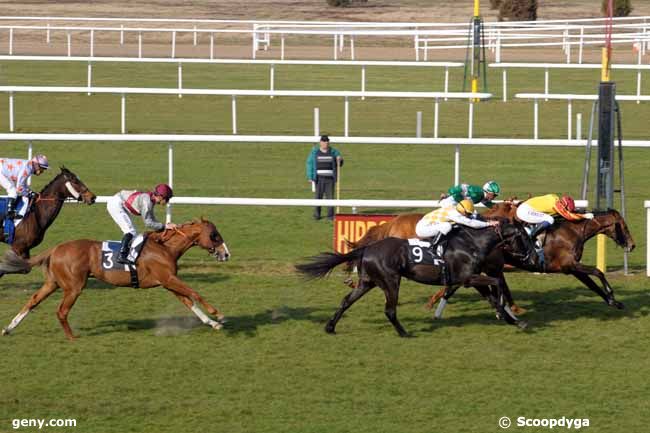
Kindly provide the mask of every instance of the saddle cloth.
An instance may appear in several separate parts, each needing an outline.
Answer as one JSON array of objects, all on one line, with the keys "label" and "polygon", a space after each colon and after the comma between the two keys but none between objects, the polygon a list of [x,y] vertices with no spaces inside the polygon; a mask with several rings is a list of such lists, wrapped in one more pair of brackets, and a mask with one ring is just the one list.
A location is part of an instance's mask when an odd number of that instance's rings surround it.
[{"label": "saddle cloth", "polygon": [[413,264],[422,264],[435,266],[444,265],[442,245],[437,245],[432,248],[432,244],[430,242],[421,240],[416,238],[408,239],[409,262]]},{"label": "saddle cloth", "polygon": [[[1,233],[3,234],[2,240],[8,244],[13,244],[15,232],[15,227],[18,226],[24,217],[13,220],[7,219],[5,218],[6,216],[9,198],[4,196],[0,198],[0,224],[2,229]],[[21,197],[19,197],[16,202],[16,213],[20,212],[20,211],[25,205]]]},{"label": "saddle cloth", "polygon": [[[102,252],[101,250],[102,257],[101,261],[103,270],[111,270],[130,271],[129,265],[117,263],[116,259],[119,255],[121,243],[120,241],[110,241],[102,241]],[[145,237],[141,234],[133,239],[129,253],[127,257],[132,263],[136,263],[144,244]]]}]

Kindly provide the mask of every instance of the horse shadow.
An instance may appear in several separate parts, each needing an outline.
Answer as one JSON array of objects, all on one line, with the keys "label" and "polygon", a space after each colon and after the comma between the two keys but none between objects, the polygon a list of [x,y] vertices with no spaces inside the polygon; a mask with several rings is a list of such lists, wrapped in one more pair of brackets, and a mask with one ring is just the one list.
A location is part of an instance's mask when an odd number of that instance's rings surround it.
[{"label": "horse shadow", "polygon": [[[249,337],[256,337],[260,327],[277,325],[292,321],[307,321],[320,324],[324,324],[330,316],[325,314],[323,309],[307,307],[298,307],[280,306],[273,309],[268,309],[258,313],[227,316],[223,328],[219,331],[229,337],[241,335]],[[197,328],[203,328],[208,329],[199,319],[192,315],[184,316],[171,316],[159,318],[117,320],[103,321],[91,328],[81,329],[89,335],[101,335],[125,331],[145,331],[154,330],[154,334],[158,336],[171,336],[183,334]]]},{"label": "horse shadow", "polygon": [[[624,303],[625,308],[621,310],[608,306],[596,295],[586,289],[565,286],[550,290],[538,291],[528,291],[515,293],[515,300],[518,305],[526,309],[526,313],[518,316],[522,320],[526,321],[528,325],[525,331],[533,333],[551,327],[556,323],[567,321],[578,320],[584,318],[595,319],[601,322],[609,322],[634,317],[645,317],[650,315],[650,292],[621,289],[616,290],[616,296]],[[418,328],[422,332],[431,332],[441,327],[448,326],[462,326],[479,324],[484,325],[505,325],[500,321],[496,320],[494,312],[485,299],[478,294],[467,291],[463,293],[458,293],[451,298],[447,307],[452,309],[457,305],[472,308],[465,308],[465,314],[444,317],[440,320],[433,319],[433,310],[427,311],[427,318],[417,318],[407,317],[401,320],[405,326],[409,325],[413,329]],[[415,300],[400,304],[403,305],[414,304],[423,306],[429,301],[429,297],[421,297]],[[479,304],[484,305],[484,311],[475,311],[480,308]]]}]

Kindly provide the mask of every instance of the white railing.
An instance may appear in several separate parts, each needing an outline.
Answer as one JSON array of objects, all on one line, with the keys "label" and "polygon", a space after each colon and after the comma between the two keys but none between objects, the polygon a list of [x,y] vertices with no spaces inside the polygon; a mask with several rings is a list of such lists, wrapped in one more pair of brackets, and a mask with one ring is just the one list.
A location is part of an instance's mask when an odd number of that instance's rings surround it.
[{"label": "white railing", "polygon": [[[173,143],[178,142],[279,143],[316,143],[320,137],[317,133],[312,136],[281,136],[235,135],[145,134],[70,134],[60,133],[56,134],[48,133],[0,133],[0,141],[28,141],[28,158],[32,158],[33,150],[33,142],[63,141],[132,142],[149,142],[168,143],[168,183],[173,186]],[[407,137],[356,137],[330,136],[331,142],[341,144],[390,144],[455,145],[454,164],[454,184],[460,183],[460,155],[461,145],[518,146],[534,146],[567,147],[586,146],[586,140],[542,139],[480,138],[429,138]],[[626,140],[622,144],[627,147],[650,147],[650,141],[640,141]]]},{"label": "white railing", "polygon": [[464,63],[454,62],[415,62],[393,61],[335,61],[313,60],[259,60],[237,59],[213,59],[211,55],[210,59],[188,58],[178,58],[174,59],[166,58],[96,57],[83,57],[79,56],[71,57],[47,56],[14,56],[0,55],[0,61],[25,61],[52,62],[69,61],[87,63],[87,87],[92,86],[92,79],[93,63],[111,62],[122,63],[172,63],[178,65],[177,71],[178,87],[182,88],[183,78],[183,64],[216,64],[269,65],[269,90],[275,90],[276,66],[289,65],[334,66],[357,66],[361,68],[361,86],[360,91],[366,92],[366,73],[368,67],[418,67],[444,68],[444,93],[449,91],[449,68],[463,67]]},{"label": "white railing", "polygon": [[[65,33],[67,37],[68,53],[71,53],[72,33],[88,33],[91,56],[96,33],[120,32],[120,45],[124,44],[124,33],[138,34],[138,43],[141,49],[143,34],[156,32],[168,34],[171,41],[172,58],[176,56],[176,34],[192,34],[194,47],[198,44],[198,34],[210,35],[211,52],[216,34],[238,34],[252,37],[252,58],[256,57],[256,51],[261,47],[266,50],[270,46],[272,34],[280,37],[283,52],[287,35],[300,36],[310,35],[333,38],[333,59],[343,50],[345,37],[349,38],[350,58],[355,59],[354,37],[388,38],[401,37],[414,40],[416,60],[419,60],[419,53],[422,48],[425,54],[431,49],[450,48],[449,43],[462,42],[450,47],[467,48],[468,27],[466,23],[370,23],[348,22],[293,22],[246,20],[195,20],[39,17],[0,17],[0,22],[9,22],[0,27],[9,33],[9,55],[13,54],[15,31],[27,32],[32,31],[45,32],[47,44],[51,41],[51,32]],[[582,20],[484,23],[490,48],[496,50],[499,62],[502,47],[519,46],[562,46],[569,60],[571,45],[579,45],[580,56],[584,45],[603,43],[605,22],[601,19]],[[641,43],[644,53],[650,41],[646,17],[629,17],[614,20],[613,43]],[[53,21],[98,23],[89,25],[53,25]],[[30,25],[24,24],[12,24],[16,21],[34,21],[45,24]],[[160,25],[179,24],[171,27],[144,27],[142,23]],[[518,40],[527,39],[531,41],[509,44],[507,40]],[[122,23],[118,28],[111,23]],[[199,28],[207,24],[211,28]]]},{"label": "white railing", "polygon": [[[502,69],[503,101],[507,101],[507,69],[512,68],[516,69],[520,68],[529,69],[544,69],[544,93],[548,94],[550,85],[549,70],[554,69],[595,69],[602,70],[602,64],[574,64],[552,63],[491,63],[489,67]],[[650,70],[650,65],[641,64],[641,58],[639,54],[639,64],[612,64],[610,69],[617,70],[637,70],[637,81],[636,92],[637,96],[641,96],[641,72]],[[642,99],[637,99],[638,103]]]},{"label": "white railing", "polygon": [[[515,95],[515,98],[522,99],[532,99],[534,102],[534,107],[533,138],[536,139],[539,137],[539,101],[542,99],[546,101],[551,100],[567,100],[567,138],[571,140],[572,122],[572,101],[594,101],[598,100],[598,95],[572,94],[557,94],[535,93],[520,93]],[[635,101],[639,102],[644,101],[650,101],[650,95],[616,95],[616,101]]]},{"label": "white railing", "polygon": [[[438,130],[439,103],[440,99],[467,99],[469,107],[469,134],[471,138],[473,131],[473,122],[474,100],[489,99],[492,95],[488,93],[444,92],[398,92],[376,91],[349,91],[259,90],[223,89],[161,88],[96,87],[67,87],[33,86],[0,86],[0,92],[9,93],[9,129],[12,133],[15,129],[14,93],[66,93],[111,94],[121,95],[121,132],[126,134],[126,95],[179,95],[198,95],[231,96],[232,133],[237,135],[237,119],[236,96],[258,96],[277,97],[281,96],[298,97],[335,97],[344,99],[344,135],[349,136],[349,126],[350,98],[399,98],[432,99],[435,101],[434,118],[435,130]],[[314,125],[319,125],[318,110],[314,109]]]}]

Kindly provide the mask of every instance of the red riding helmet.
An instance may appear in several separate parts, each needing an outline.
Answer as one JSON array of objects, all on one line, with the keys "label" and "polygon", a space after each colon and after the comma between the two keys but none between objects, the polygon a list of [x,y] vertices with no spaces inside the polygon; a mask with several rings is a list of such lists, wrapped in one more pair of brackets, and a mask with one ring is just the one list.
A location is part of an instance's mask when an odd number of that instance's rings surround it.
[{"label": "red riding helmet", "polygon": [[165,199],[167,201],[168,201],[173,197],[173,193],[172,189],[169,185],[165,184],[158,184],[154,189],[154,194],[158,195]]},{"label": "red riding helmet", "polygon": [[562,196],[559,201],[562,206],[567,210],[571,212],[575,212],[575,203],[573,198],[569,196]]}]

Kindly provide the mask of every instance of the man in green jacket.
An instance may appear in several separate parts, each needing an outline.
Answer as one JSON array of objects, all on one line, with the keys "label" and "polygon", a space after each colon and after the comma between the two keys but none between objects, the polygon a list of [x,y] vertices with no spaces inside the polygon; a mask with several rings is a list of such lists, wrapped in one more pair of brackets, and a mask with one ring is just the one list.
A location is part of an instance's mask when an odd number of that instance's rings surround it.
[{"label": "man in green jacket", "polygon": [[[315,199],[321,199],[325,198],[334,199],[334,189],[338,176],[338,170],[343,164],[343,160],[339,151],[330,147],[329,136],[323,135],[320,139],[319,147],[312,150],[309,155],[306,162],[306,175],[309,182],[312,183],[312,189],[315,193]],[[321,207],[317,206],[314,210],[313,218],[317,220],[321,219]],[[334,216],[334,207],[328,207],[328,217],[331,221]]]},{"label": "man in green jacket", "polygon": [[471,200],[475,205],[481,203],[490,209],[494,204],[492,200],[497,197],[500,192],[500,187],[498,183],[494,181],[488,181],[481,187],[476,185],[464,184],[456,185],[448,189],[448,192],[440,202],[440,207],[447,207],[454,206],[464,199]]}]

